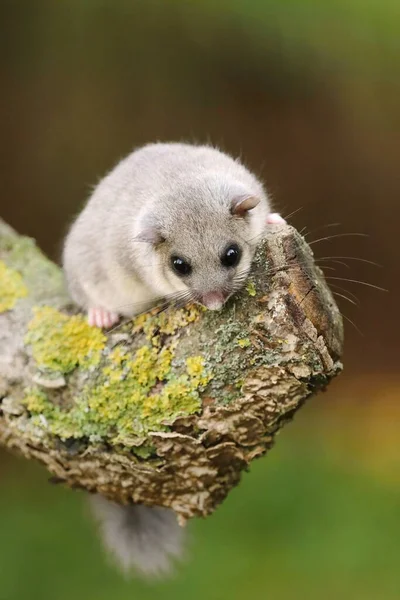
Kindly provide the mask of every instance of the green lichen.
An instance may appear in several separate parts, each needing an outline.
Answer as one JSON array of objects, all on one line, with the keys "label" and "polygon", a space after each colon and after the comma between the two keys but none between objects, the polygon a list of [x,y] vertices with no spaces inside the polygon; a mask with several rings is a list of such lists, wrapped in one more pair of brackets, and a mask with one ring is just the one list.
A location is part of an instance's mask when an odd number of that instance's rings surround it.
[{"label": "green lichen", "polygon": [[115,444],[131,445],[137,436],[146,436],[149,431],[167,430],[167,424],[173,422],[178,416],[194,414],[201,406],[199,391],[210,379],[205,370],[200,373],[184,373],[178,376],[171,369],[173,354],[168,346],[159,349],[145,345],[138,349],[133,357],[127,352],[118,348],[112,351],[103,372],[105,379],[100,380],[96,386],[88,387],[77,404],[76,418],[79,412],[85,418],[85,435],[93,435],[94,432],[109,436],[111,433],[111,442]]},{"label": "green lichen", "polygon": [[195,413],[200,409],[201,405],[200,398],[198,392],[198,383],[185,375],[183,375],[175,379],[172,379],[163,386],[160,393],[152,394],[143,399],[143,403],[141,409],[141,420],[144,427],[148,427],[150,430],[172,422],[179,416],[188,415]]},{"label": "green lichen", "polygon": [[[183,361],[174,361],[174,352],[177,341],[171,334],[195,319],[199,314],[190,309],[182,312],[170,322],[157,316],[157,331],[162,335],[166,335],[162,345],[147,340],[133,354],[121,345],[111,350],[104,350],[101,363],[80,394],[68,409],[61,409],[39,390],[29,391],[24,401],[35,425],[63,439],[88,437],[92,441],[102,441],[130,448],[139,456],[141,444],[145,443],[149,431],[167,431],[177,417],[194,414],[201,409],[200,393],[213,377],[201,356],[192,356]],[[37,310],[27,336],[38,364],[48,369],[54,368],[68,372],[75,368],[84,368],[95,360],[99,363],[104,340],[92,346],[93,338],[84,334],[82,343],[82,330],[87,326],[77,317],[68,317],[48,307]],[[150,330],[150,319],[142,318],[140,327],[138,318],[134,325],[138,334],[143,333],[146,327]],[[104,335],[96,329],[89,328],[91,334]],[[46,331],[46,344],[42,340],[43,326]],[[95,351],[99,355],[94,359]]]},{"label": "green lichen", "polygon": [[186,370],[188,374],[197,385],[203,388],[209,383],[212,378],[212,375],[210,371],[206,369],[205,361],[203,357],[198,355],[186,358]]},{"label": "green lichen", "polygon": [[199,319],[201,313],[204,309],[200,306],[190,305],[187,307],[157,314],[157,309],[148,313],[136,317],[133,322],[133,331],[136,333],[142,331],[145,333],[147,340],[151,342],[154,346],[161,346],[161,336],[169,336],[173,335],[179,330],[185,327],[189,324]]},{"label": "green lichen", "polygon": [[137,456],[140,458],[145,460],[152,456],[156,455],[156,450],[154,446],[144,444],[136,448],[132,448],[132,452]]},{"label": "green lichen", "polygon": [[38,388],[29,388],[23,400],[23,404],[27,407],[30,412],[34,413],[41,414],[45,417],[51,416],[55,408],[53,404],[48,400],[46,393]]},{"label": "green lichen", "polygon": [[208,339],[204,355],[207,364],[212,364],[213,375],[206,392],[217,398],[219,404],[228,404],[241,396],[241,390],[243,382],[243,373],[250,369],[254,360],[259,354],[253,341],[253,331],[254,327],[253,320],[249,322],[245,317],[243,318],[232,312],[230,316],[215,329],[215,335],[211,342]]},{"label": "green lichen", "polygon": [[98,365],[101,357],[101,353],[105,346],[106,338],[101,330],[89,326],[83,316],[79,315],[70,317],[49,306],[34,308],[34,316],[28,326],[28,332],[25,338],[25,343],[32,346],[32,353],[37,365],[40,369],[60,372],[66,374],[71,372],[78,366],[87,368]]},{"label": "green lichen", "polygon": [[28,290],[19,272],[6,266],[4,262],[0,260],[0,313],[11,310],[19,299],[28,296]]},{"label": "green lichen", "polygon": [[253,297],[256,296],[256,290],[255,285],[253,281],[249,280],[246,285],[246,289],[249,296]]},{"label": "green lichen", "polygon": [[[145,346],[137,351],[133,359],[116,348],[104,369],[105,376],[94,386],[87,386],[70,410],[62,410],[51,402],[46,394],[38,389],[29,390],[23,402],[31,414],[34,424],[63,439],[87,437],[92,441],[106,440],[115,445],[120,443],[127,447],[133,447],[151,431],[166,431],[169,423],[173,422],[178,416],[186,416],[197,412],[201,407],[199,389],[210,379],[205,373],[189,375],[183,374],[177,377],[168,374],[171,357],[168,357],[168,349],[157,354],[152,348]],[[170,378],[164,382],[165,376]],[[160,385],[159,392],[156,385]]]},{"label": "green lichen", "polygon": [[1,229],[0,242],[0,256],[9,268],[13,269],[20,273],[31,297],[38,301],[42,298],[49,298],[49,290],[51,290],[51,296],[55,298],[65,298],[65,293],[63,277],[60,269],[44,255],[31,238],[16,235],[12,230]]},{"label": "green lichen", "polygon": [[244,348],[251,346],[251,342],[249,338],[248,338],[237,339],[237,343],[239,347]]}]

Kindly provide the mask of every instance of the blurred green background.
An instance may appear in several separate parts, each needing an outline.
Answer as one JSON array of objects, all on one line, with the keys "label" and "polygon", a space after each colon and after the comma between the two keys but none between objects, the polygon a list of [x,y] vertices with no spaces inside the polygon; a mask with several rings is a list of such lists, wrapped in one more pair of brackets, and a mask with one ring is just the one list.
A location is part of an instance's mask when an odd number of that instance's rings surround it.
[{"label": "blurred green background", "polygon": [[[299,230],[304,228],[328,276],[365,281],[389,289],[389,294],[347,281],[329,279],[334,291],[342,295],[356,294],[358,307],[337,296],[346,321],[345,373],[324,394],[312,399],[281,435],[271,455],[257,462],[212,518],[190,523],[191,557],[171,581],[152,584],[124,580],[106,563],[81,494],[49,485],[43,468],[0,454],[0,600],[180,599],[237,600],[244,598],[389,600],[400,598],[400,500],[398,423],[400,418],[399,328],[400,114],[400,5],[398,0],[191,0],[71,0],[67,2],[3,0],[0,5],[1,216],[22,233],[34,236],[47,253],[57,261],[66,228],[98,178],[133,147],[154,140],[210,141],[242,159],[265,180],[277,207],[285,216],[302,207],[290,220]],[[346,258],[349,268],[326,258],[344,256],[376,261],[384,268]],[[346,235],[359,232],[369,234],[368,238]],[[345,236],[316,241],[336,234]]]}]

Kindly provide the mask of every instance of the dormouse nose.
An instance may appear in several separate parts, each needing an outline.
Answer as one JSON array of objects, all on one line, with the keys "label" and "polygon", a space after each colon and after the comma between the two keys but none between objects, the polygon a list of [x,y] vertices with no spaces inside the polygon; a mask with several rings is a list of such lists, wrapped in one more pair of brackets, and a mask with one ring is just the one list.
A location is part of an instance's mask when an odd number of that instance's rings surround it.
[{"label": "dormouse nose", "polygon": [[211,310],[220,310],[224,304],[227,297],[227,295],[220,291],[211,291],[202,295],[201,301],[203,305],[207,308]]}]

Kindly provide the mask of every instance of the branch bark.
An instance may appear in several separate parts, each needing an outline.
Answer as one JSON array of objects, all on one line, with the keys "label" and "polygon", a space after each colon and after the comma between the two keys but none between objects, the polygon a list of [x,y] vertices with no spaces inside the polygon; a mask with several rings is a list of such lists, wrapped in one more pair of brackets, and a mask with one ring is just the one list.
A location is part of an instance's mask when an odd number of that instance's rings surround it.
[{"label": "branch bark", "polygon": [[276,226],[258,250],[247,286],[218,314],[193,307],[152,312],[105,334],[89,327],[68,300],[60,270],[43,255],[32,240],[20,236],[0,220],[0,441],[6,448],[43,463],[56,481],[99,493],[121,503],[137,502],[174,508],[183,523],[188,517],[209,515],[239,481],[242,470],[272,447],[275,435],[311,395],[324,388],[341,369],[343,329],[340,313],[306,242],[291,226]]}]

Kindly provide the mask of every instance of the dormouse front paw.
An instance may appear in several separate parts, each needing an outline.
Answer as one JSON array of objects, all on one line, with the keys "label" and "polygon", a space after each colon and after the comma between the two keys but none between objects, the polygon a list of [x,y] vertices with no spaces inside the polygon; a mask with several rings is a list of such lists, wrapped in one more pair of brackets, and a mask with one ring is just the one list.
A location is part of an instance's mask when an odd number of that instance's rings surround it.
[{"label": "dormouse front paw", "polygon": [[88,313],[88,321],[89,325],[94,326],[101,328],[108,329],[119,322],[120,318],[118,314],[101,308],[89,308]]}]

